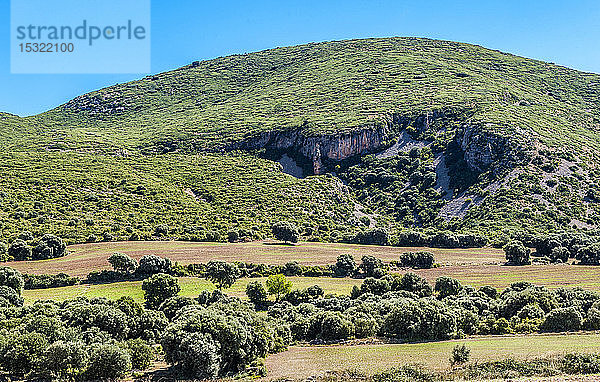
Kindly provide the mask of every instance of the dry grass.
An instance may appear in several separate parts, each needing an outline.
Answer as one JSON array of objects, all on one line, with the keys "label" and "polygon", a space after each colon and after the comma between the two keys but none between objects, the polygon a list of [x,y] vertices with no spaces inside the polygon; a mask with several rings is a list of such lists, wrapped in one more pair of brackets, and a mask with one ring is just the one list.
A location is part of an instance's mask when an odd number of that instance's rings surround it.
[{"label": "dry grass", "polygon": [[592,290],[600,291],[600,281],[597,276],[600,268],[591,266],[560,264],[562,265],[550,265],[508,266],[493,265],[483,266],[479,265],[463,266],[451,266],[415,271],[432,282],[439,276],[448,276],[458,279],[464,284],[478,287],[489,285],[499,288],[504,288],[517,281],[528,281],[538,285],[543,285],[550,288],[567,287],[580,287]]},{"label": "dry grass", "polygon": [[407,251],[426,250],[433,252],[439,264],[450,265],[499,264],[503,262],[504,256],[501,250],[490,248],[464,249],[445,249],[415,248],[319,243],[302,243],[292,246],[269,242],[256,242],[231,244],[219,243],[200,243],[173,241],[156,241],[154,242],[117,242],[84,244],[69,246],[70,255],[57,259],[22,262],[10,262],[6,264],[23,272],[37,274],[54,274],[63,272],[76,276],[86,276],[90,271],[108,269],[109,265],[106,260],[113,253],[118,252],[125,253],[137,259],[147,254],[153,254],[169,258],[182,264],[207,262],[211,260],[240,261],[270,264],[283,264],[289,261],[297,261],[302,264],[313,265],[334,264],[338,255],[347,253],[352,254],[359,260],[362,255],[373,255],[386,261],[397,260],[400,254]]},{"label": "dry grass", "polygon": [[484,336],[461,340],[423,343],[401,344],[361,345],[317,346],[294,346],[285,352],[269,356],[266,360],[270,378],[305,378],[330,370],[356,370],[368,374],[409,363],[421,363],[438,371],[449,367],[449,358],[452,348],[457,344],[466,344],[471,350],[471,360],[483,361],[504,358],[508,356],[523,359],[555,353],[572,351],[583,352],[600,352],[600,334],[529,335],[507,336]]}]

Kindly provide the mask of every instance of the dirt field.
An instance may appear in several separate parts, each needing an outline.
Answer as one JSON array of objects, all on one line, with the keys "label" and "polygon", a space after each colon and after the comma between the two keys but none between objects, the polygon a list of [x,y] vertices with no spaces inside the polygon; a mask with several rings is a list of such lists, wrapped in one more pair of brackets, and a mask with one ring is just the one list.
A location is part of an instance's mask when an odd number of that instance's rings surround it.
[{"label": "dirt field", "polygon": [[302,243],[292,246],[269,242],[259,242],[228,244],[224,243],[199,243],[172,241],[154,241],[152,242],[114,242],[73,245],[68,247],[70,254],[61,258],[41,261],[11,262],[4,264],[26,273],[41,274],[53,274],[64,272],[74,276],[84,276],[94,270],[110,269],[106,259],[113,253],[118,252],[125,253],[137,259],[147,254],[153,254],[169,258],[182,264],[207,262],[211,260],[240,261],[270,264],[283,264],[289,261],[297,261],[302,264],[311,265],[334,264],[338,255],[352,253],[359,262],[362,255],[373,255],[386,261],[397,260],[400,254],[407,251],[426,250],[434,253],[437,262],[443,265],[470,265],[501,264],[504,260],[503,250],[491,248],[463,249],[441,249],[370,246],[343,244],[313,243]]},{"label": "dirt field", "polygon": [[460,340],[424,343],[406,344],[358,345],[312,346],[294,346],[285,352],[269,356],[266,361],[270,379],[285,378],[305,378],[323,373],[328,370],[356,370],[367,374],[410,363],[420,363],[437,370],[442,370],[449,367],[449,358],[453,347],[457,344],[464,343],[471,349],[471,361],[491,360],[506,357],[509,353],[512,357],[523,359],[559,352],[577,351],[582,352],[600,352],[600,334],[562,334],[554,335],[487,336]]}]

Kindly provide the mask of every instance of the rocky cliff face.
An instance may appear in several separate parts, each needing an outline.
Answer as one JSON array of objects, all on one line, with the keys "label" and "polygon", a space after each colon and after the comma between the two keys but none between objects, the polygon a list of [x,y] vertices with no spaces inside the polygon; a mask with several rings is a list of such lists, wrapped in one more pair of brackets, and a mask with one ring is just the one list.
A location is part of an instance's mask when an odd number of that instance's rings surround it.
[{"label": "rocky cliff face", "polygon": [[476,126],[467,125],[463,125],[457,133],[456,139],[464,153],[464,158],[470,169],[478,172],[482,172],[488,169],[493,165],[494,169],[508,168],[525,161],[529,157],[526,142],[517,143],[508,137],[499,135]]},{"label": "rocky cliff face", "polygon": [[313,170],[316,175],[325,172],[324,163],[329,160],[338,161],[360,154],[376,151],[382,147],[388,135],[388,127],[382,127],[374,129],[365,129],[346,134],[336,135],[306,136],[301,129],[282,131],[270,131],[262,133],[242,141],[231,144],[226,150],[251,150],[260,149],[289,150],[301,154],[313,162]]}]

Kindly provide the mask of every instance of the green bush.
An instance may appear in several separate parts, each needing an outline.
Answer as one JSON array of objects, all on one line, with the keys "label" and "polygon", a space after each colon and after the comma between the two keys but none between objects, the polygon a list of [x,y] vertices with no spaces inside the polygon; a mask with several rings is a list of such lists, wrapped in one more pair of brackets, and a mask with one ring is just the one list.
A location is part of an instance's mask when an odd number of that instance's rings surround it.
[{"label": "green bush", "polygon": [[462,286],[458,280],[446,276],[442,276],[438,278],[437,277],[434,288],[434,291],[438,293],[438,298],[442,299],[443,298],[450,296],[458,295],[461,290],[462,290]]},{"label": "green bush", "polygon": [[246,294],[249,300],[257,306],[261,306],[266,303],[268,295],[267,296],[267,291],[263,285],[263,284],[257,281],[253,281],[248,283],[246,287]]},{"label": "green bush", "polygon": [[541,330],[547,332],[557,332],[576,331],[582,329],[583,319],[581,312],[575,307],[566,307],[564,308],[560,308],[553,310],[548,314],[540,327]]},{"label": "green bush", "polygon": [[150,367],[155,356],[154,351],[151,346],[141,339],[137,338],[135,339],[131,339],[126,342],[126,347],[130,355],[132,368],[136,370],[145,370]]},{"label": "green bush", "polygon": [[452,366],[456,365],[460,365],[465,363],[469,361],[470,357],[470,350],[466,345],[462,344],[463,345],[455,345],[453,348],[452,353],[450,358],[450,362]]},{"label": "green bush", "polygon": [[337,257],[334,273],[336,277],[342,277],[353,276],[357,272],[358,268],[353,256],[349,254],[342,254]]},{"label": "green bush", "polygon": [[517,241],[512,241],[507,244],[504,247],[505,256],[507,261],[507,264],[512,265],[525,265],[530,264],[530,250],[524,246],[521,242]]},{"label": "green bush", "polygon": [[137,263],[134,259],[129,256],[125,254],[119,253],[113,253],[108,259],[109,264],[113,267],[114,271],[127,275],[132,274],[136,271],[137,267]]},{"label": "green bush", "polygon": [[128,351],[116,345],[108,344],[100,345],[93,349],[90,355],[89,362],[85,375],[88,380],[115,380],[125,377],[132,369],[131,357]]},{"label": "green bush", "polygon": [[142,285],[142,289],[144,292],[144,297],[146,305],[149,309],[156,309],[166,300],[177,295],[180,291],[180,287],[176,278],[172,276],[162,273],[158,273],[143,281]]},{"label": "green bush", "polygon": [[61,238],[50,234],[46,234],[39,239],[35,246],[32,250],[32,259],[37,260],[41,260],[61,257],[67,254],[66,249],[66,245]]},{"label": "green bush", "polygon": [[205,274],[206,279],[210,281],[220,290],[231,287],[233,285],[240,275],[240,272],[236,264],[216,260],[212,260],[207,263],[206,268]]},{"label": "green bush", "polygon": [[84,342],[75,342],[71,341],[67,342],[62,341],[58,341],[51,344],[46,348],[40,361],[39,369],[43,372],[49,372],[51,378],[61,380],[76,380],[84,371],[87,365],[89,356]]},{"label": "green bush", "polygon": [[8,249],[8,256],[16,261],[23,261],[32,259],[32,248],[24,240],[18,239],[11,243]]},{"label": "green bush", "polygon": [[272,233],[275,238],[282,241],[296,243],[299,239],[299,233],[297,228],[291,223],[283,221],[280,221],[272,226]]}]

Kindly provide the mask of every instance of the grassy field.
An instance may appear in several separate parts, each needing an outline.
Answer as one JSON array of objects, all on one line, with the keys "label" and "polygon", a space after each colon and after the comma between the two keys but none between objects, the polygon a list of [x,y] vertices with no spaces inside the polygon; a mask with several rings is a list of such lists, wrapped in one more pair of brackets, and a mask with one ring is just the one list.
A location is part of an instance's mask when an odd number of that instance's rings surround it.
[{"label": "grassy field", "polygon": [[147,254],[152,254],[167,257],[182,264],[203,263],[213,260],[238,261],[271,264],[284,264],[290,261],[297,261],[302,264],[311,265],[322,265],[333,264],[340,254],[352,254],[359,262],[362,255],[373,255],[385,261],[397,260],[400,254],[408,251],[425,250],[433,252],[438,263],[445,265],[470,265],[501,264],[504,260],[503,250],[491,248],[457,249],[418,248],[342,244],[314,243],[304,242],[293,246],[267,242],[256,242],[229,244],[223,243],[208,243],[169,241],[133,242],[113,242],[73,245],[68,247],[69,255],[57,259],[21,262],[10,262],[6,264],[25,273],[42,274],[53,274],[65,272],[74,276],[84,276],[95,270],[110,269],[107,258],[115,252],[125,253],[137,259]]},{"label": "grassy field", "polygon": [[508,355],[517,358],[525,358],[561,352],[575,351],[582,352],[600,352],[600,334],[586,334],[537,335],[517,336],[487,336],[461,340],[425,343],[400,344],[362,345],[317,346],[294,346],[285,352],[269,356],[266,361],[270,379],[291,377],[296,378],[304,378],[330,370],[354,369],[368,374],[409,363],[421,363],[429,367],[439,370],[449,367],[448,359],[452,349],[457,344],[466,344],[471,350],[471,360],[490,360],[502,358]]},{"label": "grassy field", "polygon": [[[87,284],[56,288],[29,290],[23,292],[26,304],[30,304],[38,300],[51,299],[57,301],[63,301],[81,296],[92,297],[104,297],[115,299],[125,296],[130,296],[139,302],[143,302],[142,280],[102,284]],[[300,289],[315,285],[321,286],[326,293],[349,294],[353,285],[359,285],[363,280],[353,279],[343,279],[308,277],[289,277],[294,289]],[[181,289],[180,296],[197,297],[201,290],[215,290],[213,284],[203,279],[191,277],[178,278]],[[252,281],[260,281],[264,283],[265,278],[239,279],[231,288],[224,290],[226,294],[245,298],[246,285]]]},{"label": "grassy field", "polygon": [[[153,242],[115,242],[75,245],[69,247],[70,254],[62,258],[41,261],[11,262],[5,264],[23,272],[38,274],[53,274],[64,272],[76,276],[85,277],[90,271],[110,268],[107,259],[114,252],[126,253],[137,259],[146,254],[165,256],[182,264],[207,262],[211,260],[240,261],[270,264],[283,264],[290,261],[297,261],[302,264],[322,265],[335,263],[337,256],[344,253],[352,253],[358,262],[364,254],[373,255],[386,261],[396,260],[402,252],[421,250],[432,251],[441,267],[414,271],[433,283],[438,276],[448,276],[458,279],[464,284],[478,287],[489,285],[502,289],[517,281],[527,281],[552,288],[565,287],[579,287],[600,291],[600,282],[597,277],[599,269],[591,266],[563,265],[535,265],[515,267],[502,266],[504,258],[502,250],[491,248],[458,249],[411,248],[319,243],[302,243],[292,246],[280,245],[270,242],[256,242],[232,244],[218,243],[200,243],[173,241],[157,241]],[[94,285],[81,285],[44,291],[26,291],[27,301],[37,298],[68,298],[75,295],[118,297],[131,292],[141,299],[140,282],[127,282],[114,284]],[[319,284],[332,293],[348,293],[353,285],[360,284],[361,279],[299,278],[297,284],[305,286]],[[194,278],[181,278],[184,293],[195,295],[200,290],[211,286],[204,281]],[[231,294],[242,293],[248,280],[240,280],[232,289]]]}]

